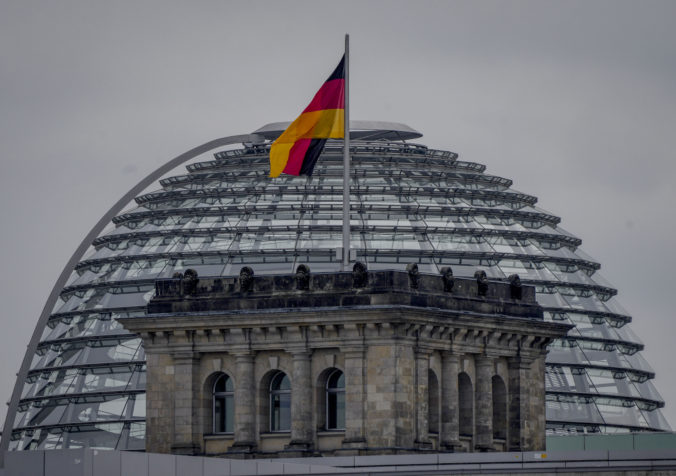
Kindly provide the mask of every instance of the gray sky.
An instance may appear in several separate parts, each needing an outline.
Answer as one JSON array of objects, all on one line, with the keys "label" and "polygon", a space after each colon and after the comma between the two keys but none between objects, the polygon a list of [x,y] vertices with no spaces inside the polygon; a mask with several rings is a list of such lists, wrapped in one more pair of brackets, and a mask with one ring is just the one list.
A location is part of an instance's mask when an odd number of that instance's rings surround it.
[{"label": "gray sky", "polygon": [[51,287],[79,242],[105,211],[141,178],[171,158],[212,138],[250,132],[269,122],[294,119],[341,57],[344,33],[351,34],[351,118],[403,122],[424,133],[422,144],[458,152],[462,159],[487,164],[487,172],[513,179],[515,189],[539,197],[539,206],[563,218],[561,226],[583,239],[582,249],[602,263],[601,273],[619,290],[618,299],[634,317],[631,327],[647,345],[643,354],[657,371],[656,385],[667,403],[664,416],[676,426],[676,378],[671,362],[674,330],[672,272],[676,264],[671,244],[675,235],[676,127],[676,2],[670,1],[348,1],[266,2],[244,1],[43,1],[5,0],[0,3],[0,218],[2,225],[1,261],[6,266],[0,282],[3,357],[0,367],[1,396],[8,400],[29,338]]}]

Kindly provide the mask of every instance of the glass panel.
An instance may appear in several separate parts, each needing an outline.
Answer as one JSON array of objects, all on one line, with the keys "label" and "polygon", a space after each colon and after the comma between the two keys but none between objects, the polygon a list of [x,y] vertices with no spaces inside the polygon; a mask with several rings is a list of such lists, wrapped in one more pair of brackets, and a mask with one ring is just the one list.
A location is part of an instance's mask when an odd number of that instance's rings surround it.
[{"label": "glass panel", "polygon": [[123,423],[117,423],[115,424],[105,424],[90,426],[84,426],[80,429],[69,429],[65,441],[64,447],[71,448],[77,448],[88,447],[94,449],[115,449],[123,429]]},{"label": "glass panel", "polygon": [[671,427],[662,414],[661,411],[656,409],[652,411],[642,410],[642,413],[645,419],[651,428],[654,428],[666,431],[671,431]]},{"label": "glass panel", "polygon": [[596,402],[599,410],[607,424],[620,425],[629,425],[639,427],[648,427],[648,424],[640,410],[634,406],[622,406],[620,402],[617,401],[612,404],[608,404],[600,402]]},{"label": "glass panel", "polygon": [[35,396],[43,396],[57,394],[72,393],[76,391],[76,387],[74,384],[78,374],[77,369],[69,369],[67,370],[58,370],[42,374],[37,382]]},{"label": "glass panel", "polygon": [[582,364],[587,363],[587,359],[585,355],[575,343],[571,343],[567,340],[555,340],[548,347],[549,352],[547,356],[547,362],[552,364],[556,363],[567,364]]},{"label": "glass panel", "polygon": [[128,397],[122,396],[120,397],[100,397],[96,399],[88,399],[80,403],[74,403],[70,404],[71,415],[69,419],[70,422],[89,422],[111,420],[118,420],[124,418]]},{"label": "glass panel", "polygon": [[118,368],[113,368],[105,367],[103,368],[94,368],[85,370],[84,382],[82,391],[85,392],[124,390],[128,386],[134,372],[129,371],[128,367]]},{"label": "glass panel", "polygon": [[546,419],[549,421],[559,421],[576,422],[584,424],[603,424],[604,420],[595,404],[579,402],[574,400],[568,401],[558,401],[550,399],[549,395],[546,404]]},{"label": "glass panel", "polygon": [[661,396],[653,384],[650,380],[643,382],[632,382],[633,386],[635,386],[641,398],[653,400],[658,401],[663,401]]},{"label": "glass panel", "polygon": [[279,372],[275,377],[273,381],[272,388],[274,390],[291,390],[290,382],[286,374]]},{"label": "glass panel", "polygon": [[129,433],[127,444],[125,448],[119,448],[117,449],[140,450],[145,450],[145,430],[146,426],[145,422],[134,422],[130,424]]},{"label": "glass panel", "polygon": [[624,355],[624,358],[627,364],[625,364],[628,368],[632,368],[645,371],[646,372],[655,372],[650,365],[643,357],[640,352],[638,352],[632,355]]},{"label": "glass panel", "polygon": [[272,395],[271,404],[271,431],[286,431],[290,430],[290,405],[291,395],[287,393],[285,394],[278,394]]},{"label": "glass panel", "polygon": [[224,398],[225,399],[224,412],[225,423],[224,427],[224,431],[230,433],[234,432],[234,399],[232,395],[229,395]]},{"label": "glass panel", "polygon": [[42,449],[46,450],[53,449],[61,449],[63,442],[63,433],[61,429],[50,429],[41,433],[40,438],[37,449]]},{"label": "glass panel", "polygon": [[334,393],[329,393],[329,429],[341,429],[345,428],[345,392],[338,392]]},{"label": "glass panel", "polygon": [[55,401],[37,401],[32,403],[28,411],[23,416],[16,426],[54,425],[60,422],[66,410],[66,405],[57,405]]},{"label": "glass panel", "polygon": [[565,300],[560,294],[555,292],[551,293],[538,292],[536,296],[537,302],[542,306],[548,308],[569,308],[568,304]]},{"label": "glass panel", "polygon": [[270,388],[270,431],[286,431],[290,429],[290,402],[291,398],[290,389],[290,382],[286,374],[282,372],[277,372],[273,377]]},{"label": "glass panel", "polygon": [[135,360],[141,358],[138,353],[142,341],[138,338],[121,341],[119,344],[115,341],[106,341],[91,344],[100,346],[89,348],[90,353],[87,359],[87,363],[100,363],[126,361]]},{"label": "glass panel", "polygon": [[597,339],[606,339],[616,341],[621,340],[617,333],[615,328],[608,326],[604,318],[590,317],[589,315],[572,312],[568,312],[567,315],[576,326],[576,329],[580,336]]},{"label": "glass panel", "polygon": [[214,427],[213,431],[216,433],[224,433],[226,430],[225,399],[225,397],[221,396],[214,396],[213,399],[214,423]]},{"label": "glass panel", "polygon": [[230,379],[225,375],[221,375],[217,380],[215,383],[214,388],[214,392],[217,393],[221,393],[226,391],[226,382]]},{"label": "glass panel", "polygon": [[623,355],[616,350],[595,350],[584,347],[583,351],[588,360],[593,366],[606,367],[627,368],[627,364]]},{"label": "glass panel", "polygon": [[545,376],[546,390],[552,392],[560,391],[563,392],[573,392],[590,393],[593,388],[583,369],[558,366],[547,366]]},{"label": "glass panel", "polygon": [[639,392],[623,372],[619,372],[600,369],[590,368],[586,370],[590,380],[592,381],[597,392],[601,394],[616,395],[630,397],[640,397]]},{"label": "glass panel", "polygon": [[632,331],[629,325],[625,325],[619,328],[615,328],[615,332],[616,332],[619,339],[623,341],[634,343],[639,345],[643,344],[642,340]]},{"label": "glass panel", "polygon": [[328,393],[328,418],[327,429],[345,429],[345,393],[341,391],[339,392],[332,392]]},{"label": "glass panel", "polygon": [[334,370],[329,376],[327,383],[327,391],[326,398],[327,410],[326,429],[344,429],[345,421],[345,380],[344,373],[339,370]]},{"label": "glass panel", "polygon": [[132,414],[132,418],[146,418],[146,394],[144,393],[142,394],[136,394],[134,401],[134,405]]},{"label": "glass panel", "polygon": [[328,382],[328,389],[345,389],[345,380],[343,372],[339,371],[334,371],[331,375]]},{"label": "glass panel", "polygon": [[594,295],[587,297],[576,295],[566,295],[562,297],[569,303],[567,307],[571,307],[577,309],[594,311],[604,313],[608,312],[608,310],[598,298]]}]

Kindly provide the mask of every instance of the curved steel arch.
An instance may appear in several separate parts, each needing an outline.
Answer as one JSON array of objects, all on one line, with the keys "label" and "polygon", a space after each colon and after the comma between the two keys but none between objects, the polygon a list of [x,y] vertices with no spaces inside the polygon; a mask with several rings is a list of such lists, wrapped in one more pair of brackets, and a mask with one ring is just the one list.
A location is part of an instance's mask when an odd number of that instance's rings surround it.
[{"label": "curved steel arch", "polygon": [[24,383],[34,354],[52,310],[63,288],[75,267],[94,240],[105,228],[112,219],[135,197],[150,185],[172,169],[204,153],[219,147],[246,142],[261,143],[265,141],[264,137],[255,133],[224,137],[210,141],[194,148],[176,157],[151,173],[143,179],[114,204],[90,231],[79,245],[65,266],[52,289],[41,313],[23,359],[12,394],[4,424],[0,446],[0,467],[4,467],[4,453],[8,450],[17,409]]}]

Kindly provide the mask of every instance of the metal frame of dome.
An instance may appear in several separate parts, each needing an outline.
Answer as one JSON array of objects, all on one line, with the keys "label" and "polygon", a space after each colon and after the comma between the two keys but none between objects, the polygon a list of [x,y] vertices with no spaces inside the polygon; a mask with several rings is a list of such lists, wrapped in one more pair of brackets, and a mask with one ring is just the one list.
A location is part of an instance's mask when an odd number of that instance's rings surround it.
[{"label": "metal frame of dome", "polygon": [[65,266],[54,285],[39,317],[20,368],[8,407],[0,444],[0,459],[4,451],[8,450],[11,435],[24,381],[26,381],[31,362],[53,309],[66,282],[80,260],[93,243],[95,238],[101,233],[114,217],[124,209],[136,196],[169,171],[213,149],[233,144],[249,142],[260,142],[261,138],[253,134],[245,134],[226,137],[212,140],[190,150],[174,158],[145,177],[114,204],[94,226],[81,242]]},{"label": "metal frame of dome", "polygon": [[[112,207],[83,240],[57,280],[40,317],[18,375],[3,432],[2,449],[7,449],[13,436],[20,438],[12,449],[44,448],[45,436],[56,435],[51,443],[58,446],[61,436],[92,430],[89,446],[134,448],[141,440],[143,417],[136,409],[144,397],[142,375],[144,360],[138,339],[115,327],[115,316],[142,313],[156,276],[184,267],[197,267],[201,274],[235,275],[246,264],[262,274],[293,270],[298,263],[309,263],[314,271],[339,269],[340,263],[336,257],[341,223],[342,168],[341,141],[329,141],[313,178],[267,178],[268,143],[280,133],[285,123],[274,123],[251,134],[214,140],[176,157],[141,181]],[[451,265],[457,275],[472,274],[480,265],[496,280],[516,271],[525,283],[535,285],[548,318],[576,323],[574,333],[552,345],[547,363],[547,415],[549,432],[659,430],[670,429],[658,409],[664,403],[650,381],[655,375],[639,353],[643,346],[626,325],[632,319],[614,300],[615,290],[596,278],[600,265],[578,250],[581,241],[558,226],[560,219],[534,206],[537,198],[509,190],[512,180],[486,175],[484,165],[458,160],[457,154],[403,141],[422,135],[402,124],[352,121],[360,136],[352,144],[352,232],[358,257],[373,269],[398,269],[415,260],[422,271],[437,272],[441,266]],[[186,173],[160,180],[161,190],[140,195],[149,185],[178,166],[211,150],[242,142],[242,149],[217,151],[213,159],[189,164]],[[101,391],[89,391],[104,380],[102,372],[129,377],[128,385]],[[97,432],[119,436],[115,443],[96,439]],[[133,199],[138,208],[122,212]],[[101,234],[112,219],[115,229]],[[93,246],[94,252],[83,259],[84,253]]]},{"label": "metal frame of dome", "polygon": [[[398,123],[381,121],[372,121],[350,120],[350,139],[361,140],[407,140],[421,138],[422,134],[406,125]],[[269,140],[275,140],[292,123],[288,122],[277,122],[267,124],[252,133],[257,134]]]}]

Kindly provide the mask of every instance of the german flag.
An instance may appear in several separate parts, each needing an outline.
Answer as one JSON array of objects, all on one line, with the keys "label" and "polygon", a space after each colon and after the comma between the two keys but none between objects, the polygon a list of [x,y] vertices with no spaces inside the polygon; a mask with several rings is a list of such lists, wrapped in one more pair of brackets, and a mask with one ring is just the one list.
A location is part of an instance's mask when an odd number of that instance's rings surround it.
[{"label": "german flag", "polygon": [[317,160],[323,149],[327,138],[344,138],[345,79],[344,56],[337,67],[318,91],[309,105],[302,113],[278,138],[271,146],[270,155],[270,177],[277,177],[282,173],[293,175],[312,175]]}]

